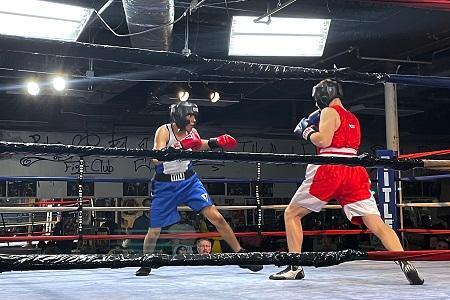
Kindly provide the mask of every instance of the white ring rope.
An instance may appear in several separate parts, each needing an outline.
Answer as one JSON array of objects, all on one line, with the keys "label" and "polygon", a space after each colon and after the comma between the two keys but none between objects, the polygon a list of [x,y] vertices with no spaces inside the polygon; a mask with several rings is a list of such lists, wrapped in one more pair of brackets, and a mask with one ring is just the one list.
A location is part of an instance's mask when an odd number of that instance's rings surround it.
[{"label": "white ring rope", "polygon": [[[0,213],[31,213],[54,212],[73,212],[79,209],[76,207],[0,207]],[[137,212],[142,211],[148,211],[149,207],[88,207],[84,206],[82,211],[98,211],[105,212],[109,211],[113,212],[128,211],[133,211]],[[397,204],[398,207],[429,207],[433,208],[442,207],[450,207],[450,202],[442,202],[440,203],[409,203]],[[244,205],[242,206],[235,205],[231,206],[215,206],[220,210],[234,211],[237,210],[246,210],[257,209],[257,205]],[[261,205],[262,209],[284,210],[288,205]],[[324,209],[341,209],[341,205],[325,205]],[[181,206],[177,208],[180,211],[192,211],[188,206]]]},{"label": "white ring rope", "polygon": [[[76,207],[0,207],[0,213],[32,213],[55,212],[73,212],[79,209]],[[146,207],[88,207],[84,206],[82,211],[99,211],[103,212],[110,211],[116,212],[123,211],[148,211],[150,208]],[[234,211],[235,210],[246,210],[257,209],[257,205],[248,205],[244,206],[215,206],[220,210]],[[288,205],[264,205],[260,208],[265,209],[284,210]],[[325,208],[332,209],[339,209],[342,207],[339,205],[325,205]],[[193,210],[186,206],[181,206],[177,208],[180,211],[191,211]]]},{"label": "white ring rope", "polygon": [[438,203],[409,203],[397,204],[398,207],[428,207],[432,208],[441,207],[450,207],[450,202],[440,202]]}]

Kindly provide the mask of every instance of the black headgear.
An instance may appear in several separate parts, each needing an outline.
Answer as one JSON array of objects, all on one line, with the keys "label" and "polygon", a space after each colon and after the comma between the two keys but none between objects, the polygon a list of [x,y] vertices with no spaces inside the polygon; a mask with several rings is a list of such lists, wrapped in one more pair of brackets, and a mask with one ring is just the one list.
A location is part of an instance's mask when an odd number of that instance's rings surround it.
[{"label": "black headgear", "polygon": [[325,79],[317,84],[317,85],[313,87],[312,92],[312,96],[316,102],[316,106],[320,109],[323,109],[328,106],[333,99],[338,98],[343,98],[343,92],[341,84],[336,81],[329,79]]},{"label": "black headgear", "polygon": [[172,104],[170,107],[170,115],[171,121],[175,123],[180,130],[184,130],[189,123],[190,122],[185,119],[187,115],[191,114],[195,116],[195,118],[198,118],[199,112],[198,107],[196,104],[185,101],[176,104]]}]

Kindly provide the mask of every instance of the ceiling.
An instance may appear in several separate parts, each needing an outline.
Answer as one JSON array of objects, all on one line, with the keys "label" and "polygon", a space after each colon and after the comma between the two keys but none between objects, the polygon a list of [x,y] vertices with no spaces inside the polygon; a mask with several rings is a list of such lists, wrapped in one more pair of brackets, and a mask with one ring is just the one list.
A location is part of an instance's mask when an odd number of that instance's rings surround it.
[{"label": "ceiling", "polygon": [[[297,77],[284,77],[274,71],[268,76],[260,76],[252,71],[267,64],[324,69],[349,67],[358,72],[392,73],[418,75],[450,76],[450,4],[445,1],[392,1],[298,0],[275,13],[273,17],[319,17],[332,19],[323,57],[228,57],[227,52],[231,17],[235,15],[259,16],[291,1],[235,0],[197,0],[201,5],[187,17],[181,17],[191,3],[187,1],[155,0],[51,0],[55,2],[73,4],[100,10],[102,18],[117,33],[124,35],[168,22],[173,11],[176,23],[142,35],[117,37],[94,15],[76,43],[50,41],[0,36],[0,104],[0,128],[7,130],[48,130],[67,131],[80,130],[145,132],[152,133],[158,125],[168,121],[168,106],[175,101],[175,90],[182,86],[191,88],[191,99],[200,105],[199,127],[202,132],[233,132],[238,135],[249,135],[274,138],[292,138],[291,130],[301,117],[314,109],[310,90],[317,80],[304,80]],[[413,137],[423,134],[448,141],[450,136],[450,90],[424,87],[398,86],[398,96],[401,135]],[[345,104],[360,116],[365,131],[380,138],[384,137],[384,88],[382,84],[368,85],[345,82],[344,86]],[[70,88],[62,95],[44,91],[39,97],[27,96],[22,86],[25,79],[35,77],[45,81],[59,71],[70,76]],[[221,100],[215,105],[206,100],[205,88],[220,90]],[[213,59],[251,62],[256,64],[236,71],[233,63],[202,60]],[[188,59],[181,54],[186,44],[186,24],[188,29],[187,45],[192,54]],[[218,62],[229,69],[216,68]],[[147,50],[170,51],[157,52]]]}]

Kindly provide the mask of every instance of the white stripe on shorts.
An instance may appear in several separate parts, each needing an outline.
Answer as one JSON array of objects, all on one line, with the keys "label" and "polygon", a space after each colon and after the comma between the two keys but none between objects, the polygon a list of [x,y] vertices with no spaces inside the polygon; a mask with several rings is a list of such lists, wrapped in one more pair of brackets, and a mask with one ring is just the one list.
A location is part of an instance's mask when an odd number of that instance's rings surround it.
[{"label": "white stripe on shorts", "polygon": [[380,216],[380,213],[375,200],[372,195],[370,199],[362,200],[349,204],[345,205],[343,208],[346,215],[349,220],[350,220],[354,217],[358,217],[370,215],[376,215]]}]

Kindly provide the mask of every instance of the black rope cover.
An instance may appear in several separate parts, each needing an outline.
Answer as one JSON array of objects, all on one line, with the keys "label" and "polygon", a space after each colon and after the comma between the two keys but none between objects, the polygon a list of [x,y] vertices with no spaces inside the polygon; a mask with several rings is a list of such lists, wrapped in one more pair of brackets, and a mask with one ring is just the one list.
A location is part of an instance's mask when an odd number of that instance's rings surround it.
[{"label": "black rope cover", "polygon": [[310,155],[288,154],[260,153],[234,152],[224,152],[202,151],[199,152],[179,150],[171,148],[160,150],[150,150],[119,148],[111,148],[88,146],[79,146],[55,144],[22,143],[6,142],[0,142],[0,153],[38,153],[42,155],[57,154],[72,154],[85,156],[109,156],[132,157],[141,157],[154,158],[160,161],[169,161],[177,159],[220,161],[257,162],[270,163],[280,163],[303,164],[308,163],[320,165],[327,164],[340,164],[353,166],[376,167],[381,167],[399,170],[406,170],[425,167],[422,159],[395,159],[379,158],[369,154],[365,153],[357,157],[347,157],[325,156]]},{"label": "black rope cover", "polygon": [[156,268],[164,266],[206,266],[245,265],[275,265],[279,266],[288,265],[296,265],[322,267],[336,265],[345,262],[368,259],[368,252],[352,250],[342,250],[344,251],[324,252],[306,252],[302,253],[268,252],[232,253],[226,253],[203,255],[194,254],[178,255],[163,255],[157,254],[140,256],[136,255],[104,255],[94,254],[78,255],[70,254],[48,255],[0,255],[0,272],[15,271],[44,270],[92,269],[101,268],[147,267]]}]

